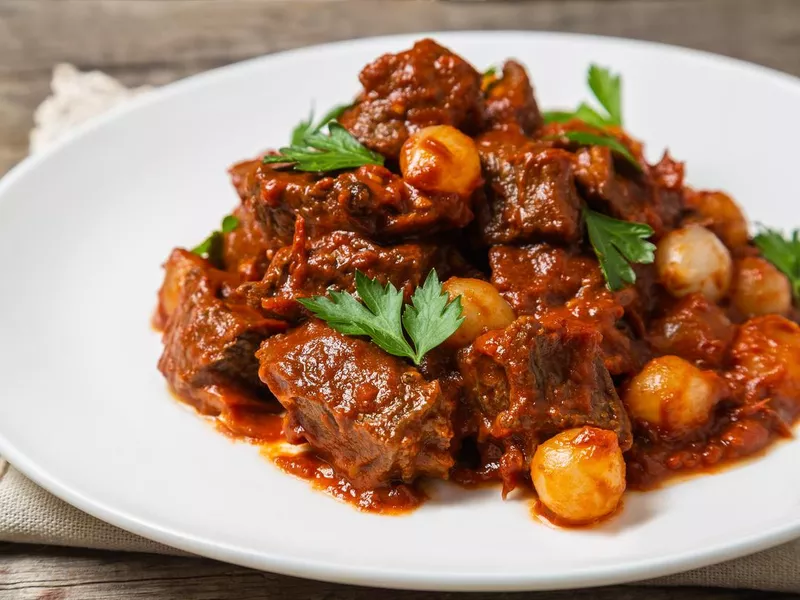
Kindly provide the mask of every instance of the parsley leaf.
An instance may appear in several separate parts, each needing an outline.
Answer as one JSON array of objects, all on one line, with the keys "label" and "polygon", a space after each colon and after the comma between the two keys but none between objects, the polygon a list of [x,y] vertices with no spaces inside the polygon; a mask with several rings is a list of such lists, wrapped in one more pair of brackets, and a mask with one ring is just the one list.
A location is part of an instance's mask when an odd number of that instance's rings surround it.
[{"label": "parsley leaf", "polygon": [[556,140],[561,138],[565,138],[570,141],[582,145],[591,145],[606,146],[623,157],[633,166],[641,172],[642,167],[627,147],[616,138],[610,136],[581,131],[565,131],[558,135],[548,136],[542,139],[549,140]]},{"label": "parsley leaf", "polygon": [[289,147],[280,148],[278,155],[268,155],[263,158],[263,164],[278,163],[291,163],[296,170],[305,171],[329,171],[347,168],[352,168],[370,164],[383,165],[383,156],[365,147],[341,125],[335,121],[329,121],[327,134],[317,130],[304,132],[302,145],[294,144]]},{"label": "parsley leaf", "polygon": [[546,124],[555,123],[565,123],[575,118],[575,112],[571,111],[543,111],[542,114],[543,119]]},{"label": "parsley leaf", "polygon": [[601,115],[587,104],[582,102],[574,114],[576,118],[581,120],[588,124],[601,128],[607,126],[608,124],[607,120]]},{"label": "parsley leaf", "polygon": [[237,228],[240,223],[239,219],[233,215],[228,215],[223,218],[221,225],[221,230],[215,230],[202,242],[190,251],[197,255],[209,259],[215,265],[221,264],[222,260],[222,249],[223,233],[229,233]]},{"label": "parsley leaf", "polygon": [[224,233],[230,233],[238,227],[240,223],[239,219],[233,215],[228,215],[223,218],[221,225],[221,231]]},{"label": "parsley leaf", "polygon": [[589,69],[587,76],[587,82],[596,99],[605,110],[606,114],[601,113],[585,103],[581,103],[575,111],[549,111],[543,113],[544,123],[562,123],[574,119],[580,120],[597,127],[606,127],[612,125],[619,126],[623,124],[621,105],[622,87],[621,76],[612,74],[608,69],[592,64]]},{"label": "parsley leaf", "polygon": [[645,240],[654,234],[653,229],[646,224],[617,220],[584,207],[583,212],[590,242],[598,259],[609,289],[615,291],[622,289],[627,284],[634,284],[637,276],[629,263],[651,264],[654,260],[655,245]]},{"label": "parsley leaf", "polygon": [[795,299],[800,299],[800,230],[794,230],[789,238],[784,237],[781,232],[767,228],[763,228],[753,239],[753,243],[760,249],[764,257],[786,275],[792,286]]},{"label": "parsley leaf", "polygon": [[302,146],[305,136],[311,131],[314,113],[313,115],[313,108],[309,113],[308,119],[300,122],[292,131],[291,138],[291,146]]},{"label": "parsley leaf", "polygon": [[451,301],[449,295],[443,290],[436,271],[432,269],[423,285],[416,289],[411,299],[412,304],[405,306],[402,320],[405,328],[414,343],[415,351],[414,361],[417,365],[426,353],[443,342],[455,332],[464,320],[462,314],[463,310],[460,295]]},{"label": "parsley leaf", "polygon": [[587,78],[588,84],[598,101],[607,110],[610,124],[622,126],[621,100],[621,76],[612,74],[608,69],[592,64],[590,67]]},{"label": "parsley leaf", "polygon": [[581,103],[576,111],[547,111],[543,112],[543,118],[546,123],[565,123],[575,119],[581,120],[588,124],[601,128],[609,125],[606,119],[586,103]]},{"label": "parsley leaf", "polygon": [[[360,271],[356,271],[356,289],[363,302],[359,302],[353,295],[345,292],[331,291],[328,297],[320,296],[298,299],[302,305],[337,331],[349,335],[364,335],[388,353],[396,356],[408,358],[418,365],[428,351],[440,344],[458,328],[463,320],[460,297],[448,302],[448,295],[443,291],[435,271],[431,272],[423,285],[417,289],[412,297],[412,305],[406,305],[403,312],[403,293],[389,282],[384,286],[376,279],[370,279]],[[403,325],[413,344],[413,348],[403,330]]]},{"label": "parsley leaf", "polygon": [[300,122],[292,131],[291,140],[291,145],[296,146],[303,147],[305,138],[310,133],[316,133],[322,130],[329,122],[337,119],[346,110],[352,105],[350,104],[344,104],[335,106],[326,113],[315,126],[312,126],[314,115],[313,109],[310,111],[308,119]]}]

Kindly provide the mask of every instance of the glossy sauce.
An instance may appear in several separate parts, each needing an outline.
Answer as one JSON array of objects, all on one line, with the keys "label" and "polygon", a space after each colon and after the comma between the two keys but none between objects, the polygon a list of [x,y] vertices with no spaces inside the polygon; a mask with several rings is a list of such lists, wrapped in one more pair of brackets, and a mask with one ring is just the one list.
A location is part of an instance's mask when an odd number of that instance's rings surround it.
[{"label": "glossy sauce", "polygon": [[[183,398],[170,389],[172,396],[182,403],[190,406],[210,420],[220,432],[233,439],[261,446],[261,454],[285,472],[308,482],[314,488],[366,512],[398,516],[413,511],[428,499],[420,486],[398,483],[375,489],[356,487],[345,478],[336,474],[331,466],[308,449],[295,454],[286,448],[287,441],[283,431],[284,414],[264,412],[263,407],[250,401],[241,402],[242,397],[235,392],[225,393],[214,387],[213,394],[219,401],[217,414],[210,414],[193,400]],[[683,480],[696,475],[717,473],[747,457],[756,458],[765,452],[775,437],[786,436],[787,431],[770,429],[761,417],[755,415],[724,426],[717,425],[718,433],[688,446],[684,443],[671,444],[663,442],[643,445],[640,440],[626,455],[628,488],[634,490],[656,489],[666,483]],[[455,467],[450,472],[450,481],[468,490],[500,485],[500,465],[494,461],[479,468]],[[578,524],[560,519],[538,500],[533,499],[530,511],[534,519],[552,527],[575,528],[592,527],[617,515],[622,508],[598,521]],[[533,493],[529,483],[516,489]]]},{"label": "glossy sauce", "polygon": [[235,393],[225,393],[214,387],[214,397],[219,400],[219,414],[209,414],[193,400],[183,398],[170,389],[171,395],[183,404],[189,405],[212,422],[218,431],[232,439],[262,446],[261,454],[285,472],[308,481],[313,487],[339,500],[350,504],[363,511],[381,514],[396,515],[410,512],[422,504],[428,497],[418,486],[399,483],[374,489],[356,487],[345,478],[337,475],[330,465],[309,451],[294,453],[286,450],[287,439],[283,432],[284,414],[264,412],[262,407],[249,402],[239,403],[240,397]]},{"label": "glossy sauce", "polygon": [[224,412],[216,417],[216,424],[218,429],[230,437],[246,439],[256,443],[271,443],[283,441],[283,416],[279,414],[272,414],[247,411],[246,409],[235,408]]},{"label": "glossy sauce", "polygon": [[709,434],[706,438],[690,443],[671,443],[663,441],[656,443],[638,442],[626,455],[628,489],[645,491],[658,488],[665,484],[697,475],[717,473],[738,464],[744,459],[751,459],[762,455],[776,440],[791,437],[790,432],[754,417],[727,423],[722,427],[718,427],[718,434]]},{"label": "glossy sauce", "polygon": [[360,510],[374,513],[395,515],[410,512],[422,504],[428,498],[417,486],[398,483],[375,489],[359,489],[344,478],[336,474],[331,466],[308,450],[299,454],[280,454],[274,457],[267,453],[276,465],[285,472],[310,482],[315,489],[320,490],[337,499],[351,504]]}]

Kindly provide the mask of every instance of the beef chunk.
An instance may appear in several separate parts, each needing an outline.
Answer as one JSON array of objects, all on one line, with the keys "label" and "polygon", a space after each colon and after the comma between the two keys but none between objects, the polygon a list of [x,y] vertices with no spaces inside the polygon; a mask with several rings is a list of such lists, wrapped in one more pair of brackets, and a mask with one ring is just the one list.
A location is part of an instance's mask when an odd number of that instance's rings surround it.
[{"label": "beef chunk", "polygon": [[480,74],[466,61],[428,38],[418,42],[409,50],[396,54],[386,54],[365,67],[359,76],[364,89],[355,104],[340,117],[340,122],[365,145],[389,158],[397,158],[403,144],[409,135],[422,128],[433,125],[451,125],[470,134],[476,133],[481,125],[483,102]]},{"label": "beef chunk", "polygon": [[262,227],[269,237],[281,240],[283,245],[290,243],[296,217],[302,217],[309,234],[314,237],[337,230],[352,231],[379,241],[389,241],[406,237],[463,227],[471,221],[473,216],[470,200],[454,194],[425,194],[381,166],[369,165],[333,176],[277,169],[271,165],[260,165],[253,177],[250,198]]},{"label": "beef chunk", "polygon": [[453,434],[450,419],[453,403],[443,393],[438,381],[425,381],[418,371],[400,359],[387,354],[373,344],[361,339],[340,334],[319,321],[313,320],[288,333],[274,336],[263,343],[257,355],[261,365],[259,374],[287,411],[284,429],[292,441],[307,441],[321,457],[330,462],[339,473],[358,486],[373,487],[399,480],[409,482],[419,476],[447,477],[453,461],[448,448]]},{"label": "beef chunk", "polygon": [[617,432],[622,450],[630,448],[632,441],[630,423],[603,361],[600,346],[601,336],[595,328],[573,319],[564,319],[560,323],[541,325],[533,317],[521,317],[505,329],[486,333],[459,354],[459,365],[464,381],[464,389],[481,418],[479,438],[497,442],[505,448],[505,458],[500,462],[512,468],[500,469],[507,487],[513,487],[516,476],[527,470],[532,454],[538,443],[565,429],[589,425]]},{"label": "beef chunk", "polygon": [[495,246],[489,253],[492,272],[492,282],[511,305],[517,315],[532,315],[542,322],[553,324],[565,318],[576,318],[597,328],[602,336],[601,347],[606,366],[612,374],[630,373],[637,370],[647,359],[647,351],[643,343],[635,339],[642,334],[643,306],[646,302],[644,285],[653,278],[645,276],[647,269],[642,269],[641,287],[629,287],[617,292],[610,292],[605,285],[605,280],[595,258],[546,244],[537,244],[523,247]]},{"label": "beef chunk", "polygon": [[263,280],[257,283],[244,285],[236,294],[245,296],[247,304],[264,309],[268,314],[294,321],[304,313],[294,299],[326,294],[330,290],[355,292],[355,274],[358,269],[370,278],[377,278],[384,285],[389,282],[405,292],[406,301],[434,268],[442,281],[454,274],[474,274],[455,248],[445,243],[420,242],[386,246],[380,246],[353,232],[338,231],[309,241],[306,236],[302,220],[298,220],[298,226],[293,244],[283,248],[276,253]]},{"label": "beef chunk", "polygon": [[514,60],[505,62],[501,78],[491,83],[486,93],[486,106],[485,111],[487,124],[491,127],[500,129],[515,128],[525,134],[531,135],[542,125],[543,121],[534,95],[534,91],[525,68]]},{"label": "beef chunk", "polygon": [[793,423],[800,411],[800,326],[784,317],[772,314],[753,318],[745,322],[738,328],[730,350],[730,371],[725,375],[737,398],[742,402],[764,408],[763,401],[768,401],[767,408],[776,412],[785,423]]},{"label": "beef chunk", "polygon": [[243,281],[256,281],[262,279],[274,252],[283,245],[280,240],[268,236],[258,221],[252,203],[245,203],[238,206],[232,213],[238,220],[238,225],[234,230],[223,234],[223,262],[226,270],[237,275]]},{"label": "beef chunk", "polygon": [[683,165],[665,155],[657,165],[648,168],[642,173],[621,174],[608,147],[594,146],[579,149],[575,157],[575,174],[578,185],[590,205],[600,211],[622,220],[648,223],[659,237],[676,226],[683,212]]},{"label": "beef chunk", "polygon": [[731,322],[720,307],[710,302],[701,294],[692,294],[677,301],[666,310],[665,314],[651,323],[648,338],[651,344],[659,354],[677,355],[688,360],[693,361],[703,368],[720,368],[733,338],[735,329]]},{"label": "beef chunk", "polygon": [[484,242],[488,244],[532,242],[545,237],[568,242],[576,240],[581,236],[580,213],[581,202],[575,187],[571,154],[565,150],[554,148],[547,142],[533,142],[517,132],[493,131],[477,139],[485,181],[485,198],[476,206],[477,218]]},{"label": "beef chunk", "polygon": [[290,241],[294,215],[289,213],[282,215],[275,224],[271,220],[262,221],[259,215],[255,192],[259,190],[259,172],[262,162],[258,159],[236,164],[229,169],[232,183],[242,201],[233,213],[240,223],[233,231],[224,234],[223,253],[226,270],[237,273],[243,281],[255,281],[262,278],[275,251]]},{"label": "beef chunk", "polygon": [[230,388],[264,398],[270,397],[258,378],[258,364],[254,355],[261,341],[271,333],[285,329],[285,324],[267,319],[247,306],[231,303],[222,298],[230,284],[230,275],[214,269],[205,261],[183,250],[175,250],[165,265],[166,270],[165,283],[160,293],[161,305],[159,312],[165,315],[164,348],[158,367],[178,395],[197,406],[203,412],[219,412],[218,401],[221,388]]},{"label": "beef chunk", "polygon": [[[231,180],[249,215],[253,215],[253,221],[261,230],[260,238],[268,244],[270,250],[274,250],[291,242],[295,219],[295,212],[288,206],[274,199],[274,190],[283,190],[290,181],[300,185],[310,185],[315,178],[310,174],[306,173],[279,171],[268,165],[263,165],[261,158],[238,163],[229,169]],[[270,202],[270,206],[266,206],[264,202]]]}]

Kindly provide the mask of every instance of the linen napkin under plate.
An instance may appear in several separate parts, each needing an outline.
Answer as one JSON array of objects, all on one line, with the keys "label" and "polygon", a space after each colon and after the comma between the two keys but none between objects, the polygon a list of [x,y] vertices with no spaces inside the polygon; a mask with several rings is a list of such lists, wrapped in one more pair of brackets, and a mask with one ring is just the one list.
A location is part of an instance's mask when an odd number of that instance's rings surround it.
[{"label": "linen napkin under plate", "polygon": [[[187,553],[146,539],[101,521],[65,503],[32,482],[0,457],[0,541],[180,555]],[[35,125],[30,137],[30,149],[32,153],[38,152],[77,125],[141,93],[147,92],[149,88],[128,89],[116,80],[99,71],[81,73],[71,65],[63,64],[55,67],[51,86],[52,94],[37,109],[34,116]],[[800,593],[800,539],[769,550],[717,565],[642,582],[648,585],[701,586],[756,589]]]}]

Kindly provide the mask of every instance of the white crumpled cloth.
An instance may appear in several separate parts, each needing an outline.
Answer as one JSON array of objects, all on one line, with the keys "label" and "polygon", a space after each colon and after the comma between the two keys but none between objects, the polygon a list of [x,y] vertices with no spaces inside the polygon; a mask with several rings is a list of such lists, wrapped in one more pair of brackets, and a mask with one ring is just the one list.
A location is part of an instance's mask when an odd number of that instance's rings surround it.
[{"label": "white crumpled cloth", "polygon": [[[60,500],[35,484],[0,457],[0,541],[170,554],[186,554],[180,551],[132,534],[88,515]],[[34,116],[35,126],[30,135],[31,152],[38,152],[77,125],[140,93],[146,92],[148,88],[128,89],[112,77],[100,72],[81,73],[68,63],[54,67],[51,94],[37,109]],[[714,566],[644,582],[649,585],[705,586],[759,589],[800,593],[800,539],[770,550]]]}]

